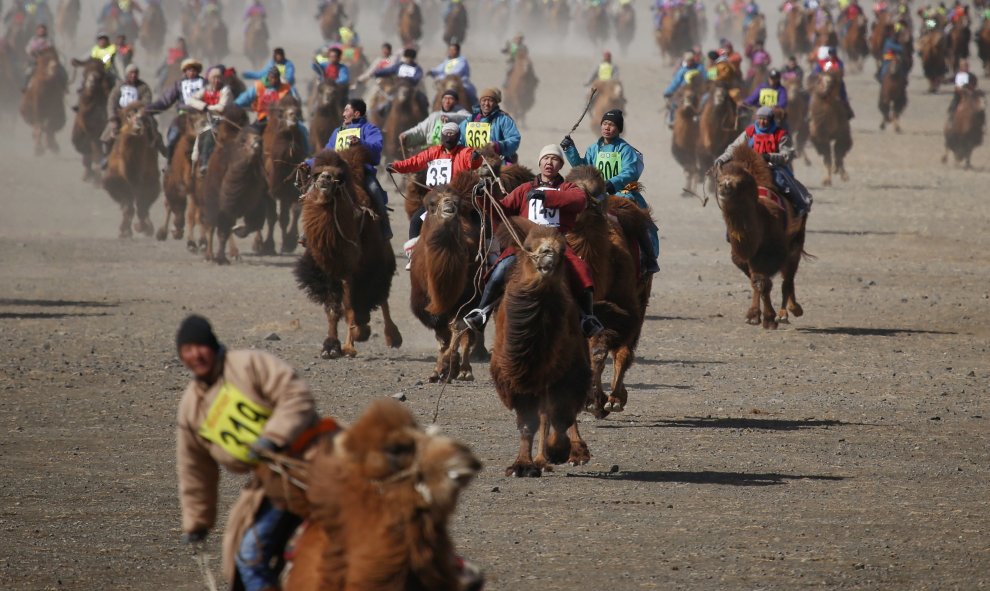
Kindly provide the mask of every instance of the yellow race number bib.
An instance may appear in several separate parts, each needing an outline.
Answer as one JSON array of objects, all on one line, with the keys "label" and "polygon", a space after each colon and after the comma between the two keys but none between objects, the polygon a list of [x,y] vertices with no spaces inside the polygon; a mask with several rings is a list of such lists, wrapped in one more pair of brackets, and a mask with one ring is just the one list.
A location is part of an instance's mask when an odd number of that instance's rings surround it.
[{"label": "yellow race number bib", "polygon": [[606,181],[620,174],[621,170],[621,155],[617,152],[607,152],[599,151],[596,158],[595,165]]},{"label": "yellow race number bib", "polygon": [[759,104],[762,106],[775,107],[778,102],[778,91],[770,88],[763,88],[759,94]]},{"label": "yellow race number bib", "polygon": [[199,428],[199,435],[205,439],[217,444],[235,458],[246,463],[253,463],[249,458],[250,447],[261,435],[265,424],[273,412],[248,398],[232,384],[225,381],[207,414],[206,418]]},{"label": "yellow race number bib", "polygon": [[466,124],[465,133],[466,131],[465,143],[467,146],[476,149],[485,147],[491,140],[491,124],[487,122],[470,122]]},{"label": "yellow race number bib", "polygon": [[338,130],[334,146],[334,151],[342,151],[347,149],[350,145],[350,138],[353,137],[360,139],[360,128],[358,127],[353,128]]}]

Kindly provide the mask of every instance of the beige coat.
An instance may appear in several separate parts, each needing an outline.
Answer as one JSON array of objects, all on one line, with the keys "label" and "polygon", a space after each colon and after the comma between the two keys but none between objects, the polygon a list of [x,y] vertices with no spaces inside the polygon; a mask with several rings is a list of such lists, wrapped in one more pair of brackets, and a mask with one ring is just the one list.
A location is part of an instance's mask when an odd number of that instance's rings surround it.
[{"label": "beige coat", "polygon": [[[180,402],[177,421],[177,466],[183,532],[214,528],[216,517],[220,465],[235,473],[248,473],[253,467],[237,459],[219,445],[200,436],[199,429],[206,419],[209,410],[225,382],[237,388],[247,399],[273,412],[262,429],[262,434],[281,446],[290,444],[304,431],[318,422],[314,399],[307,386],[289,365],[266,352],[250,350],[226,351],[222,375],[211,387],[195,379],[187,387]],[[224,574],[232,581],[234,570],[233,557],[241,534],[251,522],[265,495],[256,478],[245,485],[231,513],[224,537]]]}]

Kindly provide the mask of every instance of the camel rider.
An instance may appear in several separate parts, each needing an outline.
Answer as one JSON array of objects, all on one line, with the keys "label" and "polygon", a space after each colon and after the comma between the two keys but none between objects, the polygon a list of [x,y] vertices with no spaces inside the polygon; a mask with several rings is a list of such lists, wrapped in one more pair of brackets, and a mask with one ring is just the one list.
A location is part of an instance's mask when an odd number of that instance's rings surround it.
[{"label": "camel rider", "polygon": [[124,78],[115,85],[108,98],[107,107],[107,123],[100,137],[103,148],[103,160],[100,167],[106,167],[106,160],[118,132],[120,123],[119,116],[120,111],[135,101],[140,101],[147,105],[152,101],[152,90],[140,77],[139,67],[135,64],[129,64],[125,70]]},{"label": "camel rider", "polygon": [[761,106],[767,106],[773,108],[777,108],[786,111],[788,102],[788,96],[786,88],[781,83],[781,73],[776,69],[770,69],[767,82],[760,84],[754,92],[744,100],[744,104],[754,107]]},{"label": "camel rider", "polygon": [[610,51],[604,51],[603,56],[603,60],[593,71],[585,85],[590,86],[598,81],[607,81],[619,77],[619,67],[612,64],[612,55]]},{"label": "camel rider", "polygon": [[808,191],[793,175],[791,164],[794,157],[794,149],[791,144],[791,138],[785,127],[777,125],[774,119],[773,111],[770,107],[764,106],[757,111],[756,123],[751,125],[730,144],[722,155],[716,159],[715,164],[719,167],[732,159],[735,149],[744,144],[749,145],[769,163],[777,191],[788,199],[794,208],[795,216],[799,217],[808,214],[812,204],[812,196]]},{"label": "camel rider", "polygon": [[269,70],[274,67],[278,69],[280,74],[280,78],[291,86],[295,87],[295,68],[293,62],[287,59],[283,47],[276,47],[273,51],[272,57],[261,69],[254,71],[245,71],[241,76],[246,80],[262,80],[266,77]]},{"label": "camel rider", "polygon": [[955,74],[954,81],[954,92],[947,112],[951,115],[955,113],[964,92],[971,91],[977,91],[977,78],[974,74],[970,72],[969,63],[966,59],[959,60],[959,71]]},{"label": "camel rider", "polygon": [[471,107],[477,104],[477,91],[470,79],[470,66],[466,58],[461,56],[461,47],[459,43],[452,43],[448,46],[447,59],[431,70],[426,73],[431,77],[441,79],[450,75],[457,76],[460,78],[468,97],[470,104],[464,106]]},{"label": "camel rider", "polygon": [[396,63],[396,59],[393,53],[393,48],[390,43],[386,42],[381,45],[379,59],[372,64],[356,80],[357,83],[362,84],[368,82],[372,77],[372,75],[375,71],[388,68]]},{"label": "camel rider", "polygon": [[[440,144],[431,146],[409,158],[394,162],[386,168],[389,173],[411,174],[426,170],[426,186],[431,187],[443,184],[450,184],[459,173],[481,167],[482,159],[474,149],[459,145],[460,129],[456,122],[445,122],[442,127]],[[426,213],[425,206],[421,206],[410,218],[409,239],[404,245],[405,253],[411,258],[412,250],[419,236]]]},{"label": "camel rider", "polygon": [[400,133],[399,138],[400,144],[411,151],[425,147],[440,145],[442,128],[446,123],[452,123],[458,125],[472,115],[458,103],[458,93],[452,89],[448,89],[442,94],[440,103],[441,109],[431,113],[423,120],[411,128]]},{"label": "camel rider", "polygon": [[[225,68],[222,64],[211,68],[207,74],[207,85],[188,99],[187,104],[192,108],[212,114],[220,114],[233,101],[232,92],[225,79]],[[194,166],[198,164],[197,171],[200,176],[205,175],[209,159],[215,147],[214,126],[214,119],[208,115],[207,119],[195,139],[191,156],[191,161]]]},{"label": "camel rider", "polygon": [[729,63],[736,71],[741,78],[741,69],[743,60],[743,56],[734,50],[733,44],[727,39],[724,38],[720,40],[720,48],[719,53],[721,56],[725,56]]},{"label": "camel rider", "polygon": [[251,20],[256,17],[263,20],[266,18],[267,14],[265,7],[262,0],[253,0],[246,8],[243,15],[243,20],[245,24],[245,33]]},{"label": "camel rider", "polygon": [[897,41],[897,36],[903,28],[902,24],[896,23],[890,34],[884,40],[882,47],[882,60],[874,78],[881,83],[883,79],[890,67],[891,62],[900,60],[904,53],[904,46]]},{"label": "camel rider", "polygon": [[[387,208],[388,198],[387,194],[381,186],[376,176],[376,168],[380,163],[383,146],[383,138],[380,129],[367,120],[367,104],[361,99],[350,99],[342,113],[343,121],[340,127],[333,131],[324,149],[340,151],[359,144],[365,147],[370,155],[370,161],[365,165],[364,184],[366,191],[371,200],[374,211],[378,217],[381,230],[386,239],[392,239],[392,234]],[[312,169],[313,157],[304,161],[307,168]]]},{"label": "camel rider", "polygon": [[38,55],[43,51],[53,47],[50,39],[48,36],[48,30],[47,26],[43,24],[36,25],[34,36],[29,41],[25,48],[25,53],[27,56],[27,66],[25,69],[25,78],[24,85],[22,90],[26,88],[34,72]]},{"label": "camel rider", "polygon": [[[844,74],[844,64],[837,54],[837,49],[833,46],[822,46],[818,48],[817,60],[812,69],[812,74],[820,74],[823,72],[835,70]],[[854,119],[854,113],[848,98],[845,81],[843,76],[841,80],[840,89],[840,98],[847,112],[848,119]]]},{"label": "camel rider", "polygon": [[326,53],[317,53],[311,66],[321,79],[332,80],[346,88],[350,83],[349,69],[347,65],[341,62],[342,50],[338,47],[334,46],[327,49]]},{"label": "camel rider", "polygon": [[804,70],[799,64],[796,56],[790,56],[781,73],[782,82],[786,83],[791,81],[795,81],[798,89],[803,88],[804,80]]},{"label": "camel rider", "polygon": [[745,31],[760,12],[759,6],[755,0],[750,0],[744,9],[743,30]]},{"label": "camel rider", "polygon": [[[176,458],[184,544],[199,544],[216,524],[221,466],[234,474],[250,473],[258,464],[260,455],[298,446],[311,435],[323,430],[310,389],[288,364],[266,352],[255,350],[228,350],[219,343],[208,320],[193,314],[181,323],[176,338],[179,358],[193,375],[178,404]],[[282,502],[268,497],[260,480],[254,476],[241,489],[240,496],[232,511],[224,542],[224,556],[233,558],[233,565],[225,564],[225,574],[230,577],[230,587],[254,591],[278,589],[282,555],[287,541],[301,521]],[[233,539],[238,517],[250,517],[250,523],[240,540]]]},{"label": "camel rider", "polygon": [[487,88],[479,94],[479,106],[473,109],[471,116],[460,123],[460,144],[479,150],[489,145],[502,157],[505,162],[516,162],[516,154],[521,142],[521,135],[513,119],[499,108],[501,100],[501,92],[496,88]]},{"label": "camel rider", "polygon": [[667,101],[667,121],[668,127],[672,128],[674,119],[674,114],[678,105],[674,99],[673,96],[677,90],[684,86],[692,83],[696,76],[701,76],[700,80],[704,80],[707,76],[702,65],[698,63],[697,58],[694,52],[689,51],[684,54],[682,63],[675,73],[673,78],[662,94]]},{"label": "camel rider", "polygon": [[446,21],[453,9],[455,5],[459,4],[463,4],[461,0],[449,0],[445,3],[444,10],[442,16],[443,21],[447,22]]},{"label": "camel rider", "polygon": [[116,46],[110,43],[110,39],[108,35],[104,33],[98,33],[96,40],[96,44],[90,51],[90,58],[103,62],[106,70],[113,78],[117,78],[115,66],[115,58],[117,50]]},{"label": "camel rider", "polygon": [[520,49],[526,48],[524,41],[524,37],[522,33],[518,33],[502,48],[501,53],[507,55],[507,62],[510,67],[514,61],[516,56]]},{"label": "camel rider", "polygon": [[[413,48],[406,48],[403,52],[401,61],[387,68],[377,70],[371,75],[375,78],[394,78],[398,83],[407,84],[416,89],[421,81],[423,77],[423,69],[416,63],[417,51]],[[384,120],[391,107],[392,99],[388,98],[378,108],[378,113]],[[416,90],[416,98],[424,112],[429,112],[429,106],[427,98],[420,92]]]},{"label": "camel rider", "polygon": [[118,23],[118,28],[125,28],[123,23],[132,22],[136,22],[135,13],[139,13],[143,12],[143,8],[134,0],[111,0],[106,3],[102,9],[98,19],[98,23],[104,23],[111,15],[115,16]]},{"label": "camel rider", "polygon": [[125,70],[133,62],[134,56],[134,49],[132,45],[128,43],[125,35],[118,35],[113,45],[115,45],[117,49],[115,59],[115,61],[119,67]]},{"label": "camel rider", "polygon": [[[557,145],[551,144],[541,149],[539,161],[539,173],[535,179],[519,186],[501,200],[500,205],[506,216],[523,216],[540,225],[557,227],[562,234],[569,232],[573,227],[579,214],[587,207],[587,196],[583,189],[563,179],[560,172],[564,164],[563,155]],[[581,328],[587,338],[603,331],[603,326],[593,312],[594,294],[591,267],[567,246],[565,252],[572,293],[581,313]],[[503,293],[508,273],[515,263],[516,257],[514,245],[503,250],[498,262],[491,271],[477,308],[467,313],[464,318],[465,324],[477,331],[482,331]]]},{"label": "camel rider", "polygon": [[748,48],[746,52],[747,56],[750,60],[750,68],[746,75],[747,82],[755,78],[760,69],[769,67],[770,63],[772,62],[772,58],[768,52],[764,49],[763,43],[757,41],[752,48]]},{"label": "camel rider", "polygon": [[[183,77],[166,90],[158,99],[145,108],[149,113],[156,114],[167,110],[173,105],[177,105],[179,112],[185,109],[186,101],[205,86],[205,80],[200,74],[202,70],[202,65],[197,59],[187,58],[181,64]],[[167,132],[163,153],[170,162],[177,141],[181,133],[178,116],[172,120]],[[158,146],[161,151],[162,146]]]},{"label": "camel rider", "polygon": [[[649,206],[636,186],[628,187],[638,181],[644,169],[643,155],[620,136],[624,129],[624,117],[621,110],[610,110],[604,114],[600,124],[601,138],[587,148],[583,158],[578,152],[570,136],[565,136],[561,142],[563,152],[571,166],[590,165],[597,168],[606,182],[605,189],[607,195],[615,195],[632,199],[641,209],[649,210]],[[642,272],[651,274],[659,271],[657,260],[659,252],[659,237],[655,223],[650,228],[637,238],[640,254]]]},{"label": "camel rider", "polygon": [[165,85],[171,66],[176,63],[180,63],[189,57],[187,46],[184,37],[177,37],[175,46],[169,47],[166,51],[166,59],[156,72],[157,86],[161,87]]},{"label": "camel rider", "polygon": [[[269,68],[268,73],[264,81],[258,80],[235,98],[234,105],[255,111],[257,119],[250,125],[261,134],[267,126],[269,110],[277,106],[285,96],[291,95],[301,104],[301,100],[295,89],[287,83],[282,81],[278,67]],[[300,118],[296,124],[301,133],[306,145],[306,154],[312,153],[313,147],[310,142],[308,129]]]}]

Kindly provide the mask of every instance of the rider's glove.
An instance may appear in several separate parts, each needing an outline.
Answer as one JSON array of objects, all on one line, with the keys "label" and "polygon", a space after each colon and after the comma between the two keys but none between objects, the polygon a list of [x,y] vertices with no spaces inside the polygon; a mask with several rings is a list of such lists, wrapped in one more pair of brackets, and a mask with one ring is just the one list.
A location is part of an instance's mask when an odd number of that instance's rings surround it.
[{"label": "rider's glove", "polygon": [[263,454],[277,451],[279,447],[275,442],[266,437],[262,436],[257,439],[250,447],[248,454],[248,459],[252,461],[256,461],[260,460]]},{"label": "rider's glove", "polygon": [[610,181],[605,183],[605,190],[607,194],[612,195],[616,194],[616,189],[614,185]]},{"label": "rider's glove", "polygon": [[576,146],[573,140],[568,134],[560,141],[560,146],[562,150],[567,150]]}]

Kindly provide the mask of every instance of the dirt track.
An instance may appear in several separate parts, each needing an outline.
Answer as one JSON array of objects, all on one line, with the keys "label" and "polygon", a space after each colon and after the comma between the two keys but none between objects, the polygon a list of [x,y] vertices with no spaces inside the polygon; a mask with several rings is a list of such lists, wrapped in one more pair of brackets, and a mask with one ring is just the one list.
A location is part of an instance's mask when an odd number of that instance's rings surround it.
[{"label": "dirt track", "polygon": [[[871,66],[848,82],[856,113],[849,182],[822,189],[820,159],[795,170],[816,195],[806,249],[818,259],[801,264],[796,291],[807,314],[773,333],[743,324],[750,288],[730,261],[719,210],[679,196],[683,177],[669,154],[669,134],[660,120],[659,87],[670,78],[645,38],[645,10],[640,6],[639,55],[619,58],[630,99],[626,138],[645,153],[647,194],[662,229],[662,262],[637,363],[631,371],[629,410],[598,421],[583,415],[581,427],[594,456],[589,466],[560,468],[538,480],[513,480],[501,475],[517,449],[513,414],[501,407],[484,366],[475,384],[447,386],[437,420],[444,430],[470,444],[487,467],[463,497],[454,527],[458,549],[488,571],[491,589],[789,589],[811,587],[871,589],[975,589],[990,586],[990,407],[987,397],[990,374],[990,203],[990,149],[976,151],[973,172],[940,165],[946,93],[928,97],[915,71],[901,136],[879,133]],[[406,345],[389,351],[376,334],[355,360],[323,361],[318,356],[326,325],[322,313],[294,285],[291,257],[245,258],[220,270],[185,252],[182,243],[116,239],[119,213],[105,192],[80,184],[81,167],[64,131],[61,156],[34,159],[21,121],[0,140],[3,213],[0,217],[0,432],[0,589],[203,589],[202,578],[187,551],[180,546],[174,465],[174,413],[187,376],[176,357],[172,338],[179,319],[193,309],[210,317],[226,345],[269,349],[302,370],[326,413],[351,421],[373,397],[405,392],[410,408],[427,424],[432,417],[440,387],[422,384],[435,358],[433,338],[408,312],[408,278],[400,270],[391,299]],[[535,38],[538,105],[523,133],[522,159],[530,163],[544,144],[559,140],[584,105],[582,84],[597,58],[571,38],[568,56]],[[465,49],[480,88],[501,81],[503,63],[491,44],[470,36]],[[316,39],[287,45],[298,65]],[[433,41],[424,49],[424,66],[438,62],[442,49]],[[223,498],[233,500],[239,480],[225,478]],[[593,139],[584,124],[574,140],[582,147]],[[395,216],[397,252],[406,224]],[[377,33],[371,25],[364,44],[373,48]],[[161,200],[153,209],[156,226],[163,218]]]}]

